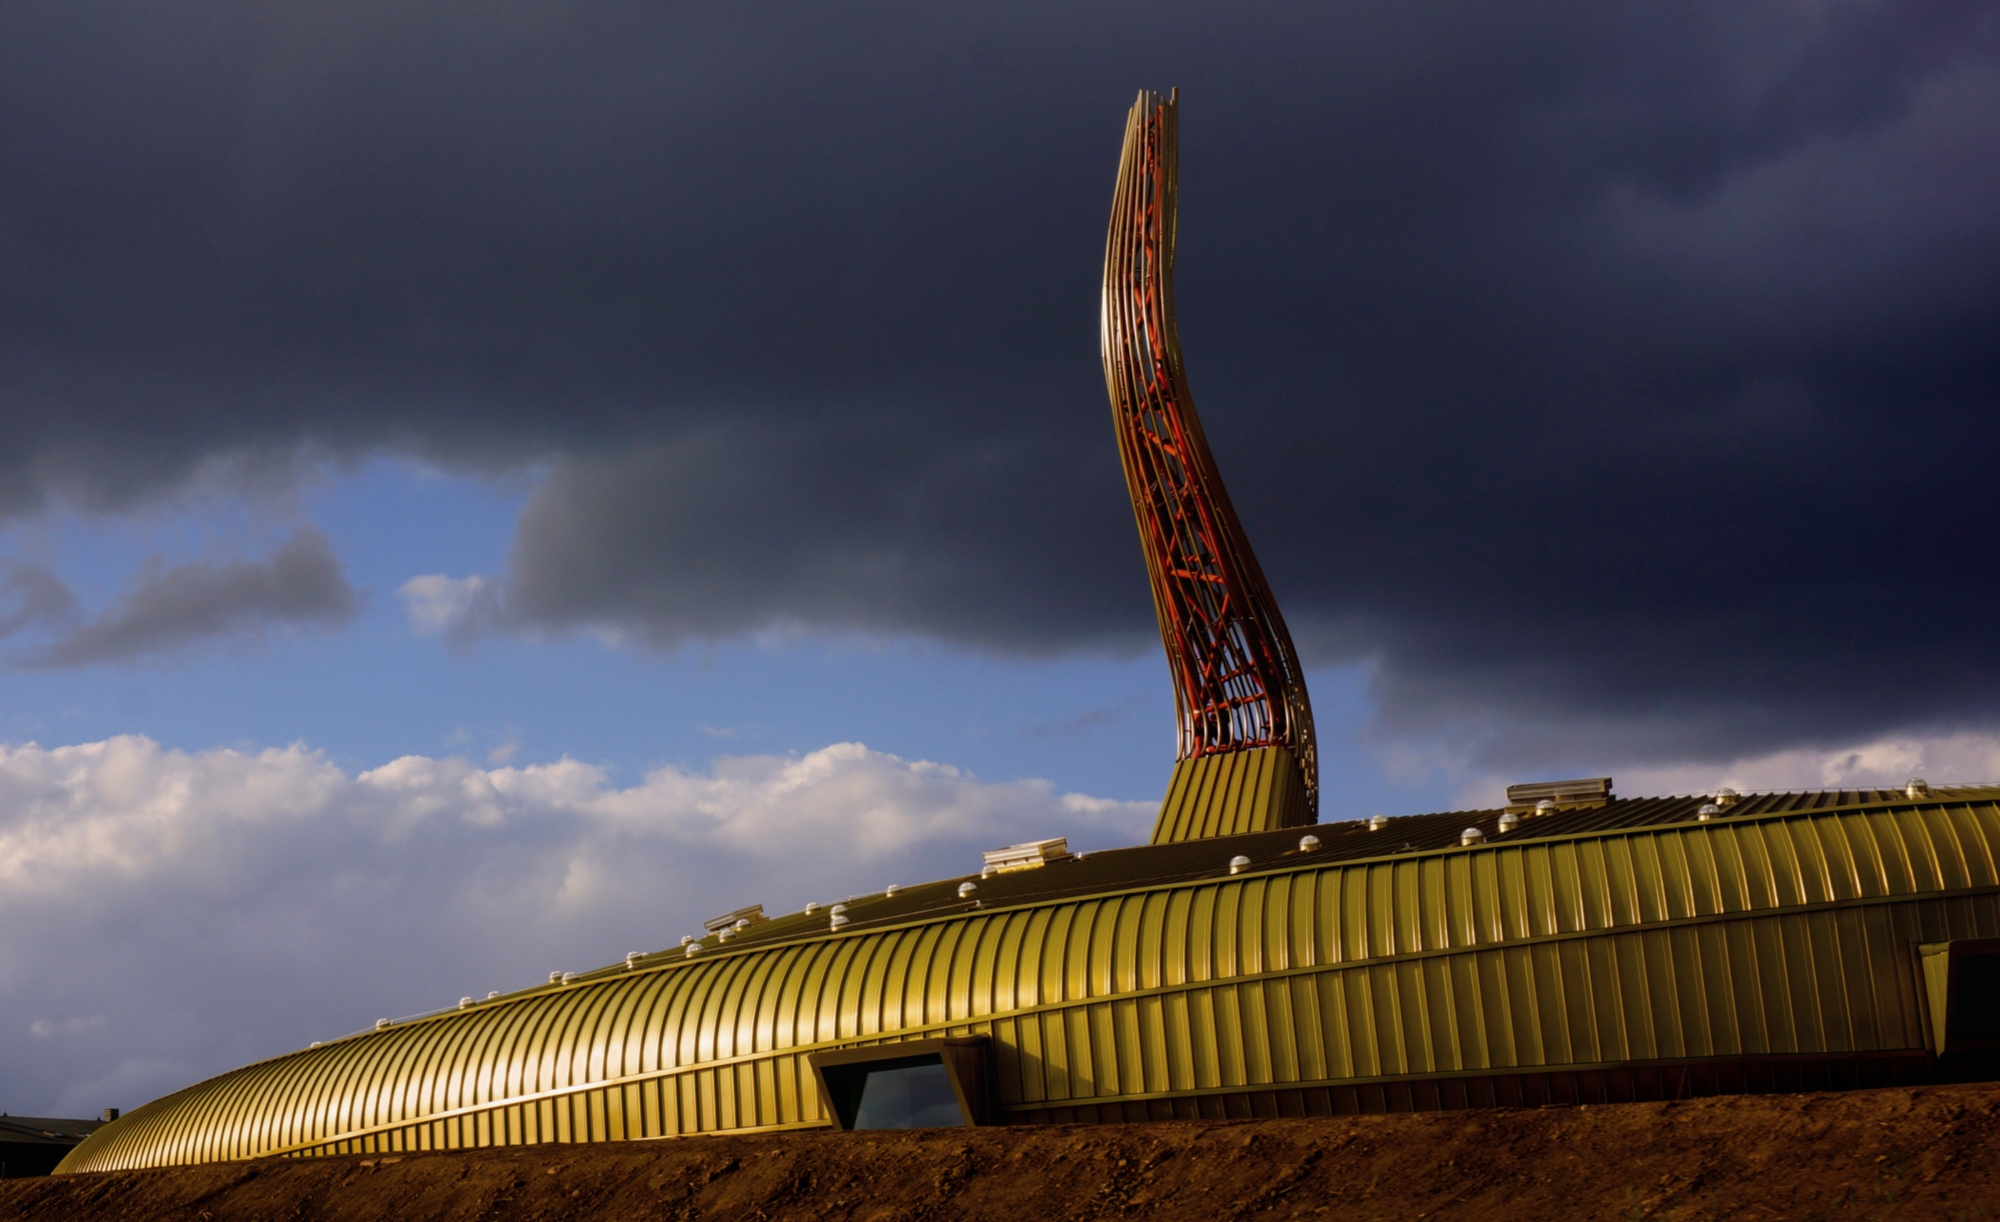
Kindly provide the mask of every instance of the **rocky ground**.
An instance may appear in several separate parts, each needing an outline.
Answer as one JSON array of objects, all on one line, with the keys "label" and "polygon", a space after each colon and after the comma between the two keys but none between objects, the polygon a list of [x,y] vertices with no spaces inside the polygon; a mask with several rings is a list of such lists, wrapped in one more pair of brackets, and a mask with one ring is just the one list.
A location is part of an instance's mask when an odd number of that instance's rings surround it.
[{"label": "rocky ground", "polygon": [[827,1219],[881,1222],[927,1219],[1208,1219],[1237,1218],[1430,1219],[1543,1222],[1553,1219],[2000,1219],[2000,1084],[1806,1095],[1714,1098],[1671,1103],[1264,1121],[700,1138],[654,1142],[224,1164],[190,1169],[0,1182],[0,1218],[60,1222],[107,1219],[206,1222],[385,1219],[448,1222],[579,1219]]}]

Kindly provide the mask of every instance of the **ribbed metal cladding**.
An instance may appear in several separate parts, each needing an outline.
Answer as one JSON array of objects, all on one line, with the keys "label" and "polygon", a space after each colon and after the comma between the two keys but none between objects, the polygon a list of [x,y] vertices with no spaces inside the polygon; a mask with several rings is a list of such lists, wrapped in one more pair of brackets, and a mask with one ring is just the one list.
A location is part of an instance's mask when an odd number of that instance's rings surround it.
[{"label": "ribbed metal cladding", "polygon": [[249,1066],[158,1101],[97,1132],[64,1162],[66,1172],[301,1154],[613,1139],[824,1124],[803,1052],[935,1035],[990,1034],[1004,1114],[1022,1121],[1294,1112],[1392,1105],[1426,1082],[1734,1064],[1746,1059],[1920,1057],[1925,1046],[1913,944],[2000,935],[2000,805],[1937,800],[1753,816],[1283,869],[1028,905],[712,955],[499,1001]]},{"label": "ribbed metal cladding", "polygon": [[1298,762],[1286,747],[1268,747],[1183,759],[1176,764],[1151,840],[1155,845],[1313,824],[1313,815]]}]

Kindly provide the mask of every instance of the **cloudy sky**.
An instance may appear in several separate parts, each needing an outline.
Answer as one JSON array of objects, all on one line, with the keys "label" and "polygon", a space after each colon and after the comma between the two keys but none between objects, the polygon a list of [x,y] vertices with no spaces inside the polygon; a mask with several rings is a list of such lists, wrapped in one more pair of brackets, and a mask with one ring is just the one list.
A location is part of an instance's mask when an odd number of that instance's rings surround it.
[{"label": "cloudy sky", "polygon": [[1329,818],[1491,801],[1505,780],[1612,772],[1622,793],[2000,777],[2000,636],[1989,627],[2000,525],[2000,5],[1949,0],[1732,0],[1659,7],[1536,2],[935,5],[486,0],[158,3],[0,4],[0,917],[0,1111],[89,1115],[321,1037],[673,942],[706,915],[758,900],[776,909],[968,869],[978,848],[1051,833],[1091,846],[1141,838],[1172,761],[1171,709],[1096,361],[1096,278],[1124,111],[1139,87],[1183,90],[1179,301],[1191,381],[1222,468],[1312,672]]}]

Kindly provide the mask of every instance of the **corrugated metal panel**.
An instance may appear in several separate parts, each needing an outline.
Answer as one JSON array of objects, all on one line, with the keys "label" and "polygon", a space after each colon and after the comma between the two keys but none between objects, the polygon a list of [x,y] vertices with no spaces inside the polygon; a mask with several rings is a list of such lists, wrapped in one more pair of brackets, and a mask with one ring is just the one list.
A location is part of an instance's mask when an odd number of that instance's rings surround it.
[{"label": "corrugated metal panel", "polygon": [[[1299,848],[1301,827],[1099,851],[989,878],[968,875],[902,888],[896,896],[849,897],[849,933],[930,918],[1226,875],[1232,856],[1248,856],[1252,872],[1320,862],[1352,861],[1456,847],[1465,826],[1479,827],[1490,841],[1503,842],[1563,838],[1588,832],[1696,821],[1704,796],[1614,800],[1606,806],[1527,818],[1512,832],[1499,832],[1500,809],[1393,817],[1381,831],[1372,831],[1360,820],[1309,825],[1320,846],[1309,855]],[[1878,806],[1906,803],[1899,793],[1785,794],[1748,796],[1731,812],[1775,813],[1790,809],[1836,809],[1867,798]],[[823,937],[826,917],[793,912],[757,923],[728,943],[732,950]],[[1939,798],[1964,801],[2000,799],[2000,787],[1939,791]],[[956,894],[962,881],[978,883],[976,902]],[[626,969],[620,963],[586,976],[618,975]]]},{"label": "corrugated metal panel", "polygon": [[1920,1054],[1924,1046],[1911,946],[2000,934],[2000,805],[1944,801],[1675,824],[1140,887],[724,953],[532,993],[251,1066],[161,1100],[107,1127],[72,1155],[68,1171],[303,1153],[616,1138],[823,1124],[803,1052],[900,1038],[990,1033],[1002,1104],[1023,1119],[1080,1119],[1322,1107],[1338,1091],[1386,1107],[1434,1079],[1547,1071],[1602,1073],[1691,1060]]},{"label": "corrugated metal panel", "polygon": [[1267,747],[1198,757],[1177,762],[1151,839],[1154,845],[1304,826],[1313,821],[1301,770],[1293,754],[1284,747]]}]

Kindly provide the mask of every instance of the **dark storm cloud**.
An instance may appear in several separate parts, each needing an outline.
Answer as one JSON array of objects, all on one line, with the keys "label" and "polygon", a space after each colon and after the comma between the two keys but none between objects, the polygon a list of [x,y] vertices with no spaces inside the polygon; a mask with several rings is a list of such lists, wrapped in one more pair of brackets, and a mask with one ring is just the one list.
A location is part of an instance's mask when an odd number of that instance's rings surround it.
[{"label": "dark storm cloud", "polygon": [[1039,650],[1143,644],[1151,631],[1096,367],[1095,281],[1122,113],[1137,86],[1184,88],[1180,302],[1194,389],[1239,506],[1312,656],[1375,658],[1387,723],[1406,732],[1474,732],[1497,755],[1605,735],[1663,753],[1733,751],[1855,731],[1992,718],[2000,648],[1984,622],[2000,513],[1989,490],[2000,355],[2000,19],[1991,3],[985,6],[604,3],[120,5],[88,1],[0,14],[0,500],[22,511],[52,494],[116,505],[169,487],[218,456],[253,464],[388,447],[476,467],[550,457],[554,474],[524,516],[500,606],[513,624],[616,627],[662,643],[786,624],[932,633],[978,645]]},{"label": "dark storm cloud", "polygon": [[0,559],[0,637],[8,636],[37,624],[60,625],[75,612],[75,601],[69,589],[53,571],[44,566],[10,559]]},{"label": "dark storm cloud", "polygon": [[[1046,650],[1124,629],[1143,632],[1143,567],[1128,555],[1129,512],[1121,508],[1118,460],[1103,447],[1065,449],[1056,435],[994,428],[982,435],[945,426],[849,419],[834,422],[711,427],[668,444],[557,465],[521,517],[504,611],[512,623],[543,625],[619,624],[665,646],[690,637],[800,626],[872,631],[914,631],[1020,650]],[[1073,636],[1051,632],[1052,612],[1033,607],[1037,596],[1056,601],[1080,621]]]},{"label": "dark storm cloud", "polygon": [[289,625],[338,625],[353,616],[357,597],[323,534],[306,527],[263,562],[192,563],[143,572],[140,583],[119,604],[22,659],[17,665],[37,669],[120,661],[172,649],[222,635]]}]

